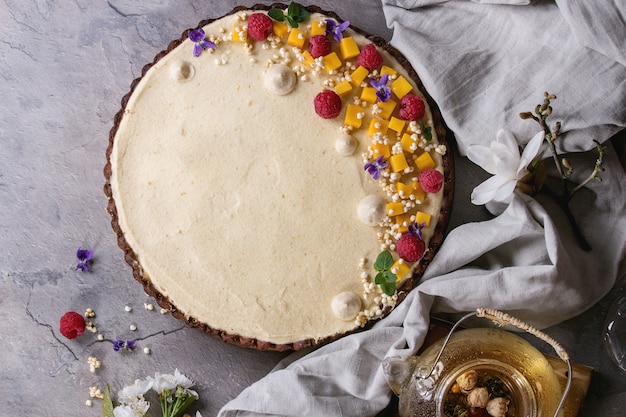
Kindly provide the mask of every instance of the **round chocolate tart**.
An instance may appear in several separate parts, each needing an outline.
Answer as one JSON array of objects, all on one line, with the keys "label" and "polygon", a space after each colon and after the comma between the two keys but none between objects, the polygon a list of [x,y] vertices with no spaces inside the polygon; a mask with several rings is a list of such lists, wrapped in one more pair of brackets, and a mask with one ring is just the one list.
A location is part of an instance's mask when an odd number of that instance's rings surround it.
[{"label": "round chocolate tart", "polygon": [[453,161],[441,115],[408,62],[381,38],[367,35],[332,13],[293,4],[236,8],[224,17],[202,21],[196,29],[187,30],[143,68],[141,77],[133,81],[113,122],[106,157],[104,189],[118,242],[135,278],[160,305],[188,324],[226,342],[260,350],[296,350],[323,344],[367,327],[390,312],[417,283],[442,242],[450,214],[453,192]]}]

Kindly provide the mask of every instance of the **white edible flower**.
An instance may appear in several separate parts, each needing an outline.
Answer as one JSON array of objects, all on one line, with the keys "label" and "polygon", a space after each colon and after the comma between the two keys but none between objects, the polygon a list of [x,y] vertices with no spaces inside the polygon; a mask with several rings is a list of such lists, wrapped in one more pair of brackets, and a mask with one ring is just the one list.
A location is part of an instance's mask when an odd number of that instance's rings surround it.
[{"label": "white edible flower", "polygon": [[113,409],[113,413],[115,417],[144,417],[149,409],[149,403],[144,400],[142,402],[138,402],[130,404],[125,404],[118,406]]},{"label": "white edible flower", "polygon": [[472,407],[485,408],[489,400],[489,393],[486,387],[481,387],[479,388],[474,388],[468,395],[467,400],[468,404]]},{"label": "white edible flower", "polygon": [[176,386],[176,382],[173,376],[168,374],[162,374],[155,372],[154,378],[150,377],[147,377],[147,380],[152,382],[152,389],[159,394],[160,394],[167,390],[173,390]]},{"label": "white edible flower", "polygon": [[493,417],[505,417],[508,410],[508,406],[510,401],[504,398],[500,397],[496,397],[488,402],[486,408],[489,415]]},{"label": "white edible flower", "polygon": [[473,145],[468,148],[468,158],[489,173],[495,175],[476,187],[471,194],[471,200],[473,204],[482,205],[492,201],[508,203],[510,199],[518,181],[527,174],[527,166],[537,154],[543,142],[544,131],[537,133],[528,143],[520,156],[517,143],[513,135],[509,131],[501,130],[497,132],[497,140],[492,142],[489,147],[481,145]]},{"label": "white edible flower", "polygon": [[143,395],[149,390],[153,387],[153,381],[149,379],[143,380],[137,379],[132,385],[128,385],[118,392],[118,398],[121,403],[126,404],[130,404],[138,401],[143,399]]}]

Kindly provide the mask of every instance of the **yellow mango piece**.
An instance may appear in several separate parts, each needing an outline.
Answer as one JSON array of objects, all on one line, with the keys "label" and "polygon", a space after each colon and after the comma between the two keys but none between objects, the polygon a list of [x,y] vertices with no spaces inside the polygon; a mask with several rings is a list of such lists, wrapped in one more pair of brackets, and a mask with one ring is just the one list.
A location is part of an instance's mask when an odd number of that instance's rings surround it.
[{"label": "yellow mango piece", "polygon": [[315,61],[315,60],[312,56],[308,51],[303,51],[302,56],[303,57],[302,64],[309,68],[312,66]]},{"label": "yellow mango piece", "polygon": [[288,25],[282,22],[274,21],[272,22],[273,26],[273,31],[274,35],[282,39],[285,38],[289,31]]},{"label": "yellow mango piece", "polygon": [[351,76],[351,82],[353,86],[357,87],[361,85],[361,84],[369,74],[369,71],[364,67],[360,66],[355,70],[354,70],[350,76]]},{"label": "yellow mango piece", "polygon": [[417,145],[411,134],[407,133],[404,133],[400,141],[402,146],[403,151],[412,154],[417,150]]},{"label": "yellow mango piece", "polygon": [[436,164],[428,152],[424,152],[415,159],[415,163],[417,167],[420,171],[425,170],[423,169],[435,168]]},{"label": "yellow mango piece", "polygon": [[343,59],[345,60],[353,58],[359,55],[360,50],[357,44],[352,37],[344,37],[339,45],[340,52]]},{"label": "yellow mango piece", "polygon": [[326,22],[324,21],[316,21],[311,24],[310,32],[310,36],[324,35],[326,30]]},{"label": "yellow mango piece", "polygon": [[423,202],[425,198],[426,194],[421,187],[421,186],[418,181],[414,181],[413,180],[412,185],[413,190],[412,190],[411,194],[414,195],[416,201]]},{"label": "yellow mango piece", "polygon": [[372,149],[374,159],[378,158],[378,157],[383,155],[384,159],[388,159],[391,155],[391,151],[389,145],[384,144],[380,143],[375,143],[377,144],[373,144],[369,147]]},{"label": "yellow mango piece", "polygon": [[327,72],[330,72],[338,69],[342,66],[342,62],[336,52],[332,52],[327,55],[323,57],[323,64]]},{"label": "yellow mango piece", "polygon": [[390,99],[391,100],[389,100],[385,102],[379,102],[377,103],[382,112],[378,114],[378,116],[384,119],[389,119],[395,108],[397,104],[398,103],[394,101]]},{"label": "yellow mango piece", "polygon": [[403,120],[395,117],[391,117],[390,119],[388,128],[398,133],[402,133],[406,124],[407,123]]},{"label": "yellow mango piece", "polygon": [[392,266],[391,271],[395,273],[396,277],[397,277],[396,282],[397,283],[401,282],[407,275],[410,271],[410,268],[405,261],[401,259],[397,259]]},{"label": "yellow mango piece", "polygon": [[402,203],[400,202],[391,202],[386,204],[386,211],[387,215],[392,217],[404,214],[404,207]]},{"label": "yellow mango piece", "polygon": [[391,83],[390,87],[393,93],[400,99],[410,92],[413,88],[411,84],[401,75]]},{"label": "yellow mango piece", "polygon": [[395,154],[393,155],[389,158],[390,166],[393,172],[400,172],[407,168],[408,167],[408,163],[404,154],[405,153],[401,153],[399,154]]},{"label": "yellow mango piece", "polygon": [[412,193],[414,188],[412,184],[406,184],[402,182],[397,182],[396,185],[396,191],[404,198],[408,198],[408,196]]},{"label": "yellow mango piece", "polygon": [[361,92],[361,97],[360,95],[361,100],[365,101],[372,104],[377,102],[376,89],[372,87],[364,87]]},{"label": "yellow mango piece", "polygon": [[368,136],[373,136],[377,133],[379,132],[383,134],[387,133],[388,124],[389,122],[385,120],[376,119],[372,119],[368,128],[368,133],[367,131]]},{"label": "yellow mango piece", "polygon": [[394,69],[385,65],[384,64],[381,68],[380,73],[382,75],[386,74],[390,77],[397,74],[397,71]]},{"label": "yellow mango piece", "polygon": [[301,49],[303,49],[304,44],[306,40],[306,38],[305,33],[300,30],[296,28],[292,28],[290,32],[287,40],[287,44],[294,47]]},{"label": "yellow mango piece", "polygon": [[354,128],[360,128],[362,124],[362,120],[364,116],[365,109],[360,106],[352,104],[348,104],[344,118],[344,123],[346,126],[350,126]]},{"label": "yellow mango piece", "polygon": [[335,86],[334,89],[337,94],[342,97],[352,91],[352,85],[349,81],[345,80]]},{"label": "yellow mango piece", "polygon": [[430,214],[419,211],[418,210],[415,216],[415,222],[419,224],[420,225],[424,223],[425,223],[427,228],[430,224],[431,216]]},{"label": "yellow mango piece", "polygon": [[400,233],[407,233],[408,231],[408,227],[411,223],[411,217],[410,215],[405,213],[406,214],[399,215],[395,217],[395,223],[399,226],[397,230]]},{"label": "yellow mango piece", "polygon": [[232,33],[232,38],[233,42],[242,42],[242,43],[247,41],[247,30],[245,30],[243,26],[239,25],[235,25],[233,28]]}]

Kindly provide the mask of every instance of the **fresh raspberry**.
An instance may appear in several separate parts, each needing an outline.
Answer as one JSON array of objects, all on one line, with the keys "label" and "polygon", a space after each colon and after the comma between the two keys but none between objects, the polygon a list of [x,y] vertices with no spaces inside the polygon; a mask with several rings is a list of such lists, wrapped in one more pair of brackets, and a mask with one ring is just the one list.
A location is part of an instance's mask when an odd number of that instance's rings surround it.
[{"label": "fresh raspberry", "polygon": [[396,250],[399,256],[404,260],[408,262],[415,262],[419,260],[423,257],[425,250],[425,244],[423,240],[417,235],[408,233],[401,236],[396,243]]},{"label": "fresh raspberry", "polygon": [[362,49],[356,61],[357,65],[362,66],[371,71],[380,67],[383,62],[383,58],[376,48],[374,44],[366,44]]},{"label": "fresh raspberry", "polygon": [[323,35],[315,35],[309,39],[308,51],[314,59],[316,58],[327,55],[332,51],[332,44],[330,40],[327,36]]},{"label": "fresh raspberry", "polygon": [[341,99],[338,94],[331,90],[324,90],[316,95],[314,102],[315,110],[317,114],[321,117],[325,119],[332,119],[337,117],[340,113],[342,109],[342,104]]},{"label": "fresh raspberry", "polygon": [[416,120],[424,116],[425,110],[425,105],[422,99],[414,94],[410,93],[401,98],[399,109],[399,116],[403,119],[409,121]]},{"label": "fresh raspberry", "polygon": [[60,331],[62,335],[69,339],[74,339],[82,334],[86,328],[86,324],[84,318],[79,314],[73,311],[69,311],[62,316],[60,320]]},{"label": "fresh raspberry", "polygon": [[425,169],[419,173],[418,178],[422,190],[431,193],[436,193],[440,190],[442,186],[444,181],[444,177],[442,173],[434,169]]},{"label": "fresh raspberry", "polygon": [[267,39],[269,35],[273,34],[273,24],[271,18],[265,14],[261,13],[255,13],[250,15],[248,19],[248,33],[254,40],[261,41]]}]

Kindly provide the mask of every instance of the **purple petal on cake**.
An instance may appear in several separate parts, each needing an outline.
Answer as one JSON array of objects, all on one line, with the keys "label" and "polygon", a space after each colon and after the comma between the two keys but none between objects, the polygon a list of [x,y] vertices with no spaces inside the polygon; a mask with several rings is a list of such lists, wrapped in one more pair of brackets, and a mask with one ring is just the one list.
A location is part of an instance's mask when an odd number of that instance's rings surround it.
[{"label": "purple petal on cake", "polygon": [[391,97],[391,88],[386,85],[388,81],[388,74],[383,74],[379,80],[374,79],[376,78],[371,78],[370,81],[371,86],[377,89],[376,94],[378,101],[383,102],[388,101]]},{"label": "purple petal on cake", "polygon": [[332,34],[336,42],[341,42],[343,38],[343,31],[350,25],[350,21],[346,21],[338,25],[334,20],[328,19],[326,21],[326,34]]},{"label": "purple petal on cake", "polygon": [[132,340],[134,341],[127,341],[125,345],[126,348],[130,350],[132,350],[136,348],[136,341]]},{"label": "purple petal on cake", "polygon": [[87,249],[83,249],[79,248],[76,253],[77,258],[81,261],[88,261],[92,259],[93,254],[93,250]]},{"label": "purple petal on cake", "polygon": [[387,167],[388,165],[386,161],[384,161],[384,157],[381,155],[373,162],[369,162],[364,165],[364,169],[371,175],[374,180],[378,180],[380,178],[381,170]]},{"label": "purple petal on cake", "polygon": [[123,340],[115,340],[113,344],[113,348],[115,351],[119,351],[124,347],[125,343]]},{"label": "purple petal on cake", "polygon": [[209,49],[207,48],[215,49],[216,45],[212,42],[205,39],[205,33],[203,29],[200,28],[195,30],[190,30],[188,34],[189,39],[194,43],[193,54],[196,57],[200,56],[204,49]]},{"label": "purple petal on cake", "polygon": [[410,224],[408,228],[409,234],[417,236],[421,239],[423,240],[423,238],[421,234],[421,230],[425,227],[426,227],[426,223],[424,222],[420,224],[416,222],[414,222]]}]

